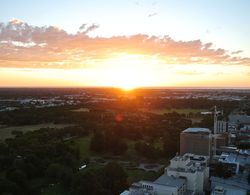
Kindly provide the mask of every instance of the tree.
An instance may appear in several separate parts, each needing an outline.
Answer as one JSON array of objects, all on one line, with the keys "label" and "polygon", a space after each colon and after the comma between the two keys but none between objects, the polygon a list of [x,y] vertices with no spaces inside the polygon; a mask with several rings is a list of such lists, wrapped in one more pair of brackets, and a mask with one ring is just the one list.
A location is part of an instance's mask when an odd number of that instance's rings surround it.
[{"label": "tree", "polygon": [[163,140],[163,150],[164,154],[168,157],[170,157],[176,154],[179,150],[179,137],[180,137],[179,133],[174,133],[172,133],[176,131],[177,132],[177,130],[173,130],[171,131],[167,131],[169,132],[165,133]]},{"label": "tree", "polygon": [[17,194],[21,191],[20,187],[17,187],[19,186],[15,183],[9,180],[5,179],[0,179],[0,194]]},{"label": "tree", "polygon": [[104,171],[105,176],[104,179],[104,187],[111,190],[112,194],[119,194],[123,191],[122,190],[126,188],[128,184],[127,183],[127,175],[123,168],[118,164],[114,162],[111,162],[105,166]]},{"label": "tree", "polygon": [[84,194],[87,195],[97,195],[101,194],[102,189],[102,185],[97,174],[94,170],[88,170],[85,172],[78,172],[74,177],[72,183],[72,190],[73,194],[80,195]]},{"label": "tree", "polygon": [[9,181],[13,182],[18,185],[18,186],[21,190],[22,193],[20,194],[26,194],[28,190],[28,182],[26,174],[22,170],[16,169],[12,169],[14,170],[10,170],[6,173],[6,177]]},{"label": "tree", "polygon": [[102,152],[104,149],[105,144],[104,135],[102,133],[98,132],[96,133],[95,133],[91,139],[90,146],[91,150],[95,151],[96,152]]}]

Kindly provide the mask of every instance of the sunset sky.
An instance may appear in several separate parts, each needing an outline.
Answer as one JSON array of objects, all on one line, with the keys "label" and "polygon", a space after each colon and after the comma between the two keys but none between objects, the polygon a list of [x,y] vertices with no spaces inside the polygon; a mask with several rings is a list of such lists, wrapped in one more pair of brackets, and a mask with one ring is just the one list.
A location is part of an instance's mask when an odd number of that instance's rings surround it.
[{"label": "sunset sky", "polygon": [[128,89],[138,87],[250,87],[250,0],[244,0],[151,0],[85,0],[9,0],[0,2],[0,87],[42,87],[65,86],[105,86],[120,87]]}]

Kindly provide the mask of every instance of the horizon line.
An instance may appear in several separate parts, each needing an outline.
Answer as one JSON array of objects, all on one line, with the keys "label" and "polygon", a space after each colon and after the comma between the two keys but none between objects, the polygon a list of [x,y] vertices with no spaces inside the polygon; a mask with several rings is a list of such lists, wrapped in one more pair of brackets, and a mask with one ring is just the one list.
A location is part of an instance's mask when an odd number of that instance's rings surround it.
[{"label": "horizon line", "polygon": [[[59,88],[63,89],[72,88],[84,88],[89,89],[94,88],[113,89],[119,89],[123,90],[124,89],[120,87],[110,86],[0,86],[0,89],[50,89]],[[151,86],[149,87],[146,86],[142,87],[136,87],[130,90],[147,89],[235,89],[250,90],[250,87],[225,87],[221,86],[217,87],[206,87],[198,86],[194,87],[184,86]]]}]

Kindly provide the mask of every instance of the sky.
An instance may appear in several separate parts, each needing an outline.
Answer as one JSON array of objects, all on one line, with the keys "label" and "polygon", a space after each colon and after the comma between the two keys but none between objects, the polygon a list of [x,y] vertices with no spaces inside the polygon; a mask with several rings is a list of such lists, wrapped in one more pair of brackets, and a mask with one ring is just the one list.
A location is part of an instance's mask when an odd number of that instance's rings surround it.
[{"label": "sky", "polygon": [[208,1],[202,0],[112,0],[93,0],[89,1],[77,0],[9,0],[0,2],[0,87],[33,87],[76,86],[107,86],[127,88],[144,87],[238,87],[250,88],[250,83],[250,13],[250,0],[212,0]]}]

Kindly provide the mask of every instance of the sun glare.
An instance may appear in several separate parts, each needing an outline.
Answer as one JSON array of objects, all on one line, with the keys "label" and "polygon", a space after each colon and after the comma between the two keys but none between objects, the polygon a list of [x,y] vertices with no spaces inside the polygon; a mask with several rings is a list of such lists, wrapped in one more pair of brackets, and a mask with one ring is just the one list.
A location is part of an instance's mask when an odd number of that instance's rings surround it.
[{"label": "sun glare", "polygon": [[118,56],[113,56],[108,59],[104,61],[105,72],[104,85],[107,86],[117,87],[127,91],[130,90],[141,87],[147,86],[151,86],[155,84],[155,80],[152,68],[157,61],[156,59],[151,58],[141,55],[127,54],[123,54]]}]

